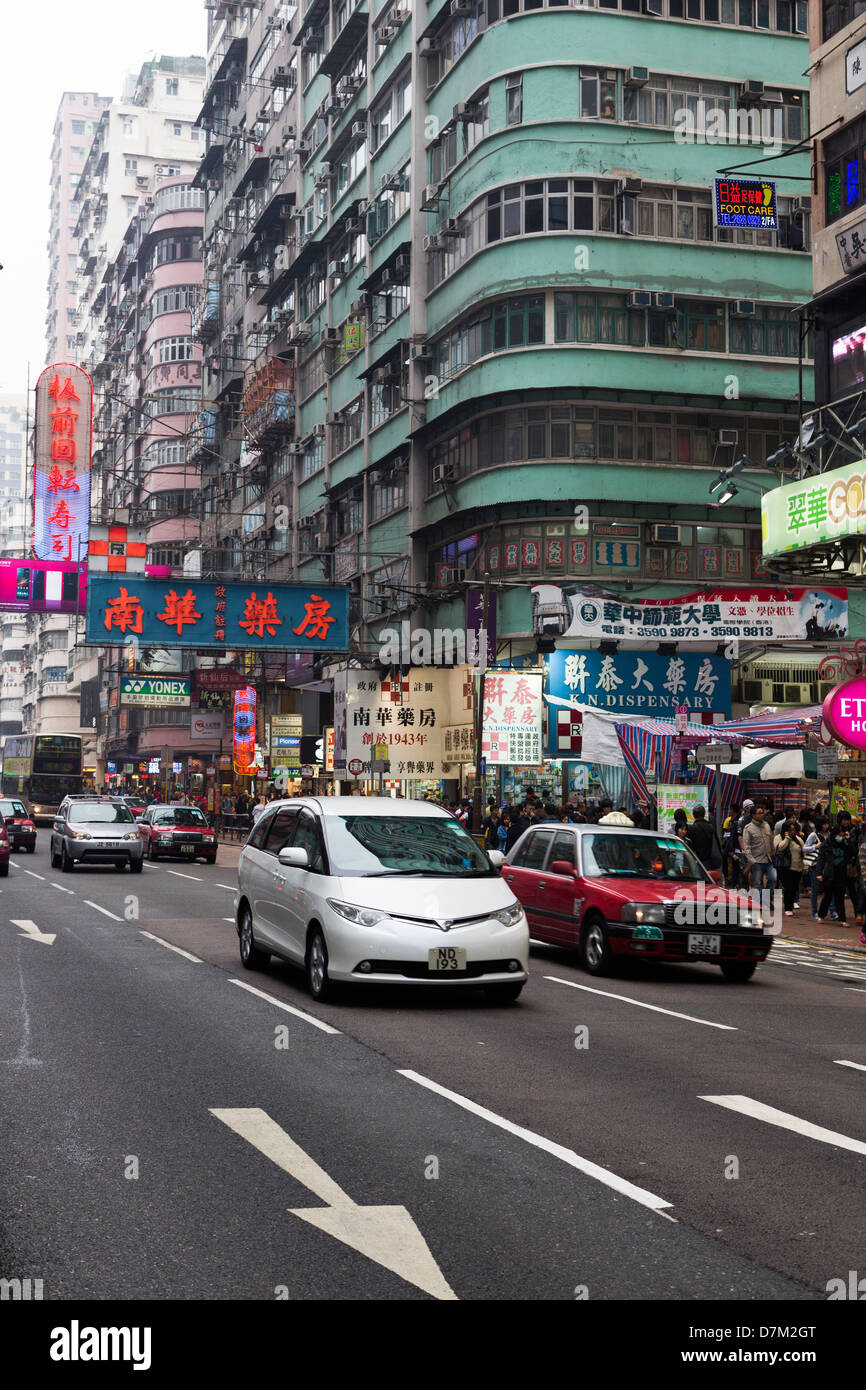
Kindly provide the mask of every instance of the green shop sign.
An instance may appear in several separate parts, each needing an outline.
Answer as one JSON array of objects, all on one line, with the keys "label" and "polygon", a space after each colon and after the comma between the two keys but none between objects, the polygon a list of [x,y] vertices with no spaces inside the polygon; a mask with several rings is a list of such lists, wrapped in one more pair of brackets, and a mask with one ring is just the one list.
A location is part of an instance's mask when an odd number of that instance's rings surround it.
[{"label": "green shop sign", "polygon": [[121,676],[120,681],[120,701],[122,705],[146,708],[170,707],[181,708],[189,708],[191,701],[191,683],[189,678],[149,677],[137,676]]},{"label": "green shop sign", "polygon": [[866,460],[859,460],[826,473],[787,484],[764,495],[762,499],[762,552],[764,558],[810,547],[847,536],[866,535]]}]

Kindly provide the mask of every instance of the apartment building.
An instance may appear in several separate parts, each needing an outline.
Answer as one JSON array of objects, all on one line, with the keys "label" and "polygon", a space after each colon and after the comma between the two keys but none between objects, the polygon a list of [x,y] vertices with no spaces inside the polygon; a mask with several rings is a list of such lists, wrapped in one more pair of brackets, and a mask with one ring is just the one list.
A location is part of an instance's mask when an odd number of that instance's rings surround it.
[{"label": "apartment building", "polygon": [[[25,396],[0,395],[0,558],[17,558],[26,555],[26,516],[27,404]],[[7,735],[22,732],[26,622],[22,615],[9,612],[0,612],[0,748]]]}]

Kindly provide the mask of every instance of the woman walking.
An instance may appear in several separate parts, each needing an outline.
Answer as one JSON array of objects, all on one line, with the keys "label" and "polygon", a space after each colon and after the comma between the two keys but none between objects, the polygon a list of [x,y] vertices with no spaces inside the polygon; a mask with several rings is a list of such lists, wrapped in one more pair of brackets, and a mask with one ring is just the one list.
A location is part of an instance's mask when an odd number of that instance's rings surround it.
[{"label": "woman walking", "polygon": [[793,814],[789,814],[778,833],[774,838],[774,864],[780,875],[782,886],[785,915],[789,917],[793,915],[793,909],[798,900],[799,886],[804,866],[804,844],[799,823]]}]

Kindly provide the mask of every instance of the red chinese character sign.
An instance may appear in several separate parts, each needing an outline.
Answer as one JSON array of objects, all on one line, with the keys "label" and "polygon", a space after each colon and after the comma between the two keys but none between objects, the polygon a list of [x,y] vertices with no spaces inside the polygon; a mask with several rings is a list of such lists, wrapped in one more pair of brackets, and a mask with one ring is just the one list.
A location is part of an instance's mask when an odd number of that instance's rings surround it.
[{"label": "red chinese character sign", "polygon": [[246,687],[235,691],[233,703],[233,763],[235,772],[240,775],[254,775],[256,771],[255,755],[257,698],[254,687]]},{"label": "red chinese character sign", "polygon": [[37,559],[76,562],[87,557],[90,514],[90,489],[92,446],[92,384],[87,373],[75,365],[59,363],[44,369],[36,384],[34,485],[33,490],[33,554]]}]

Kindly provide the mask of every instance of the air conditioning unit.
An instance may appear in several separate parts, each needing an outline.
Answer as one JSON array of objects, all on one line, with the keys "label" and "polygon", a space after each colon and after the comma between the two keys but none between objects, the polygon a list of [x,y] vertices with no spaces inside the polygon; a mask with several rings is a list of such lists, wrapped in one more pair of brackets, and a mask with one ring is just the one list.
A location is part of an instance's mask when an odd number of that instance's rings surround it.
[{"label": "air conditioning unit", "polygon": [[320,168],[320,173],[325,177],[330,177],[333,172],[333,165],[328,161],[322,161]]},{"label": "air conditioning unit", "polygon": [[647,84],[649,77],[649,70],[644,67],[630,67],[627,71],[625,85],[628,87],[637,88],[642,87]]},{"label": "air conditioning unit", "polygon": [[428,185],[423,188],[421,200],[421,210],[433,210],[439,202],[440,196],[438,185]]},{"label": "air conditioning unit", "polygon": [[358,235],[364,232],[364,222],[360,219],[349,219],[345,225],[345,230],[348,235]]},{"label": "air conditioning unit", "polygon": [[[322,332],[322,342],[333,344],[339,343],[341,336],[340,330],[335,327],[327,327]],[[345,263],[341,262],[337,264],[343,265]]]},{"label": "air conditioning unit", "polygon": [[455,121],[467,121],[471,119],[474,113],[474,103],[468,102],[458,102],[453,106],[452,113],[452,119]]},{"label": "air conditioning unit", "polygon": [[680,544],[681,532],[682,528],[678,525],[669,523],[650,524],[650,538],[655,543],[663,543]]},{"label": "air conditioning unit", "polygon": [[438,53],[438,47],[435,40],[431,37],[422,37],[418,44],[418,51],[420,56],[430,56]]},{"label": "air conditioning unit", "polygon": [[378,284],[379,288],[382,289],[390,287],[392,283],[392,277],[390,271],[386,269],[381,272]]},{"label": "air conditioning unit", "polygon": [[362,121],[354,121],[351,126],[351,138],[365,138],[367,131],[366,122]]},{"label": "air conditioning unit", "polygon": [[396,7],[388,11],[386,18],[386,23],[391,27],[399,28],[405,20],[407,16],[407,11]]},{"label": "air conditioning unit", "polygon": [[315,519],[311,516],[303,516],[298,519],[298,528],[301,530],[313,530],[315,523]]},{"label": "air conditioning unit", "polygon": [[410,349],[410,359],[413,361],[428,361],[432,356],[432,347],[428,342],[412,343]]},{"label": "air conditioning unit", "polygon": [[440,582],[442,587],[460,583],[466,580],[468,576],[468,572],[466,567],[446,567],[440,570]]},{"label": "air conditioning unit", "polygon": [[342,418],[340,412],[327,412],[325,419],[325,424],[332,426],[339,424]]},{"label": "air conditioning unit", "polygon": [[286,146],[294,141],[296,132],[294,126],[287,126],[283,132],[282,137],[282,145]]},{"label": "air conditioning unit", "polygon": [[765,88],[761,101],[761,105],[784,105],[784,98],[781,89]]},{"label": "air conditioning unit", "polygon": [[451,17],[464,17],[472,14],[474,6],[469,0],[451,0],[450,7],[450,13]]},{"label": "air conditioning unit", "polygon": [[140,176],[136,176],[136,182],[137,186],[142,187],[146,187],[148,183],[148,179],[146,176],[142,176],[138,175]]},{"label": "air conditioning unit", "polygon": [[756,305],[755,301],[743,299],[735,301],[732,306],[731,312],[734,317],[751,317],[755,315],[756,311]]},{"label": "air conditioning unit", "polygon": [[304,453],[304,445],[302,441],[292,441],[288,447],[288,452],[293,455],[299,455]]},{"label": "air conditioning unit", "polygon": [[441,485],[454,479],[455,473],[454,465],[450,463],[433,465],[432,475],[433,485]]},{"label": "air conditioning unit", "polygon": [[317,530],[314,539],[314,543],[316,551],[323,551],[327,549],[329,543],[327,533]]},{"label": "air conditioning unit", "polygon": [[673,294],[665,292],[663,293],[653,293],[653,303],[655,307],[667,310],[673,310],[675,307],[675,298]]},{"label": "air conditioning unit", "polygon": [[635,308],[647,308],[651,306],[653,298],[651,292],[639,291],[631,291],[628,295],[628,307]]},{"label": "air conditioning unit", "polygon": [[395,269],[398,274],[409,274],[411,267],[411,258],[409,254],[402,254],[397,256],[395,263]]},{"label": "air conditioning unit", "polygon": [[764,82],[757,80],[748,80],[743,82],[740,89],[739,98],[741,105],[759,104],[763,98],[764,90]]},{"label": "air conditioning unit", "polygon": [[295,74],[294,69],[285,65],[281,65],[276,67],[272,76],[273,85],[276,87],[284,87],[293,86]]},{"label": "air conditioning unit", "polygon": [[376,39],[378,43],[383,45],[388,44],[394,38],[398,31],[395,26],[383,25],[376,31]]},{"label": "air conditioning unit", "polygon": [[720,446],[736,447],[738,440],[738,432],[734,430],[723,429],[718,431],[716,435],[716,443]]},{"label": "air conditioning unit", "polygon": [[295,146],[295,153],[300,157],[306,157],[310,152],[310,143],[304,139],[300,139]]},{"label": "air conditioning unit", "polygon": [[163,175],[164,171],[164,166],[158,163],[155,167],[155,172],[157,176]]},{"label": "air conditioning unit", "polygon": [[444,249],[444,245],[443,238],[437,234],[424,236],[423,243],[423,248],[425,252],[434,252]]},{"label": "air conditioning unit", "polygon": [[350,313],[354,315],[361,315],[365,313],[367,306],[364,300],[359,299],[351,303],[350,309]]},{"label": "air conditioning unit", "polygon": [[444,236],[461,236],[463,231],[463,226],[459,218],[451,217],[446,219],[443,229]]},{"label": "air conditioning unit", "polygon": [[328,270],[329,277],[339,279],[344,278],[347,272],[348,263],[345,259],[332,261],[329,265]]}]

